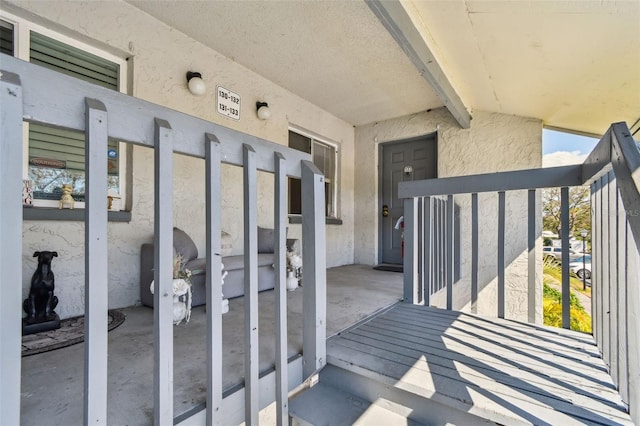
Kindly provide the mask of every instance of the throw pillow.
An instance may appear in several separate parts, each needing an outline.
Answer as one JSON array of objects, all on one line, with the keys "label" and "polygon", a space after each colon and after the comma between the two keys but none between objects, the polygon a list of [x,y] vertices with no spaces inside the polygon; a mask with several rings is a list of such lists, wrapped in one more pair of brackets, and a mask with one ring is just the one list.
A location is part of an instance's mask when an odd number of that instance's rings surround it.
[{"label": "throw pillow", "polygon": [[190,260],[194,259],[198,257],[198,251],[196,246],[192,239],[183,231],[178,228],[174,227],[173,230],[173,243],[175,251],[183,256],[183,260],[186,262]]},{"label": "throw pillow", "polygon": [[274,229],[258,227],[257,235],[258,245],[258,253],[274,253],[275,238],[275,234]]}]

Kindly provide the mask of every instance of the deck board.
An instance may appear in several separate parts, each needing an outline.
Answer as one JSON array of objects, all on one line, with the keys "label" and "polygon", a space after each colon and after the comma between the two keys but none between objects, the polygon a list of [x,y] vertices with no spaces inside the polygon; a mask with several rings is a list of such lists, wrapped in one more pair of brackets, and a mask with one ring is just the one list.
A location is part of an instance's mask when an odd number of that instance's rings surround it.
[{"label": "deck board", "polygon": [[[420,330],[415,330],[421,325],[407,325],[403,327],[400,323],[389,324],[386,320],[380,320],[375,327],[371,325],[364,325],[359,332],[368,331],[396,337],[398,333],[404,333],[415,342],[422,342],[430,348],[452,349],[461,347],[474,350],[481,358],[485,352],[489,352],[488,357],[495,358],[494,354],[509,356],[509,361],[518,360],[525,358],[535,365],[540,363],[546,368],[551,367],[561,372],[567,371],[574,375],[581,376],[604,385],[609,382],[609,377],[600,360],[592,356],[586,356],[580,353],[575,353],[572,359],[569,354],[550,351],[545,352],[540,350],[535,345],[524,346],[513,340],[507,349],[502,342],[492,342],[490,334],[479,337],[477,333],[459,333],[455,330],[443,330],[435,334],[426,325],[422,336]],[[588,376],[583,372],[585,363],[591,367]],[[470,338],[485,342],[482,346],[475,345]]]},{"label": "deck board", "polygon": [[[534,354],[543,355],[547,357],[551,355],[560,365],[574,366],[578,363],[588,363],[595,369],[600,368],[599,356],[584,351],[552,348],[546,350],[538,349],[540,343],[531,338],[528,342],[514,336],[510,338],[485,330],[477,328],[473,329],[466,329],[458,323],[452,326],[435,327],[428,323],[422,324],[416,321],[411,324],[404,324],[393,318],[385,318],[375,325],[382,329],[386,328],[391,330],[403,327],[408,335],[418,338],[442,342],[448,338],[452,345],[458,340],[465,341],[470,338],[486,341],[493,344],[498,351],[503,347],[502,342],[506,340],[510,342],[509,350],[515,353],[525,351],[526,355]],[[605,375],[607,370],[601,369]],[[493,342],[497,338],[502,340]]]},{"label": "deck board", "polygon": [[471,413],[499,423],[570,424],[632,424],[624,406],[590,335],[498,319],[489,319],[464,313],[406,304],[398,305],[331,339],[327,348],[329,362],[403,390],[444,403],[453,408]]},{"label": "deck board", "polygon": [[[429,358],[431,364],[448,367],[452,365],[451,360],[455,363],[465,364],[483,374],[501,374],[506,376],[520,374],[526,377],[533,383],[538,383],[553,387],[555,381],[560,383],[556,386],[562,389],[572,387],[571,391],[602,395],[602,398],[609,399],[616,402],[618,394],[603,381],[592,385],[588,380],[585,384],[586,391],[575,386],[567,386],[575,382],[582,384],[579,380],[567,373],[555,370],[551,371],[545,371],[544,376],[540,377],[539,369],[532,368],[527,365],[523,365],[525,360],[520,360],[518,364],[494,357],[474,349],[468,351],[461,345],[456,346],[452,352],[449,348],[439,349],[422,344],[403,342],[392,335],[382,334],[385,338],[385,342],[376,341],[380,335],[366,330],[362,329],[356,330],[340,343],[349,346],[346,342],[354,341],[368,344],[409,356],[424,356]],[[466,355],[461,355],[457,350],[464,350]]]}]

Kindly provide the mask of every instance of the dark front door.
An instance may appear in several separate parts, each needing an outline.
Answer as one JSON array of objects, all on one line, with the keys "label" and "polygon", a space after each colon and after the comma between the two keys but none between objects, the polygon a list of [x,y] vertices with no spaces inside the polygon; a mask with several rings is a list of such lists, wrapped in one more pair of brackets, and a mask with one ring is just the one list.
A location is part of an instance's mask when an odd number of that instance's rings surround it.
[{"label": "dark front door", "polygon": [[436,134],[430,135],[399,142],[381,144],[380,157],[382,161],[379,198],[380,230],[379,234],[381,251],[380,258],[380,263],[402,264],[401,235],[402,231],[394,229],[397,221],[403,214],[403,201],[397,197],[399,182],[427,179],[437,177],[437,147]]}]

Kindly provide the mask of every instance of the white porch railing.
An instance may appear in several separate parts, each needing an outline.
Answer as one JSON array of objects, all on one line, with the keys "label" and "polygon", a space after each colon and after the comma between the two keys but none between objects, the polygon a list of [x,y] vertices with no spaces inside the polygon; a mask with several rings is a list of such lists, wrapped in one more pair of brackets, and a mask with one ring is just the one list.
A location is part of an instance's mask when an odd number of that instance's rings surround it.
[{"label": "white porch railing", "polygon": [[506,201],[509,191],[528,190],[527,241],[528,321],[535,322],[536,270],[540,267],[536,260],[536,241],[539,236],[535,226],[541,212],[536,208],[537,189],[561,187],[561,213],[562,245],[566,249],[562,254],[562,321],[564,329],[570,327],[569,246],[569,216],[568,187],[591,184],[592,240],[592,311],[593,333],[604,360],[634,421],[640,425],[640,150],[624,122],[612,125],[582,165],[487,174],[399,183],[399,196],[405,199],[405,249],[404,268],[405,302],[429,304],[435,284],[445,281],[447,310],[452,308],[454,290],[453,281],[457,256],[455,200],[465,195],[470,197],[471,246],[470,307],[475,312],[478,296],[479,247],[478,210],[478,193],[498,193],[497,266],[497,297],[496,316],[505,318],[505,301],[508,296],[505,280],[505,227],[507,214]]},{"label": "white porch railing", "polygon": [[[288,423],[287,399],[288,385],[302,383],[303,379],[325,364],[326,356],[326,277],[324,215],[324,179],[307,154],[153,104],[118,93],[3,55],[0,82],[0,173],[4,181],[0,188],[0,340],[0,417],[5,424],[20,424],[22,268],[22,208],[23,120],[83,131],[86,136],[85,278],[85,347],[84,424],[107,424],[107,197],[105,152],[108,138],[152,147],[155,153],[154,280],[158,287],[154,295],[155,366],[154,371],[154,424],[161,425],[174,424],[173,398],[172,247],[173,171],[172,156],[174,152],[205,159],[206,171],[207,330],[207,381],[206,424],[240,423],[257,424],[261,398],[258,365],[257,201],[256,170],[274,173],[275,195],[276,334],[277,348],[275,367],[276,392],[266,397],[277,402],[278,424]],[[222,398],[222,353],[220,256],[221,162],[244,167],[245,331],[245,398]],[[303,208],[302,240],[305,270],[302,374],[295,378],[288,377],[285,271],[286,176],[302,178]],[[223,418],[226,412],[245,412],[240,418]],[[233,404],[244,404],[244,410],[238,410]]]}]

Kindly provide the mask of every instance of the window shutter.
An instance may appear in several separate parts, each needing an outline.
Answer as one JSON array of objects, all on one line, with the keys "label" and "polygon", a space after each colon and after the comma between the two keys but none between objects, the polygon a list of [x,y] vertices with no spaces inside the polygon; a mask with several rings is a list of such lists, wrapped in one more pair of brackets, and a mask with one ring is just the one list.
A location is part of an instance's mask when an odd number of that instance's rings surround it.
[{"label": "window shutter", "polygon": [[31,124],[29,127],[29,141],[30,139],[29,151],[30,163],[34,165],[41,165],[37,163],[37,159],[58,160],[65,164],[61,164],[59,168],[84,171],[84,133],[52,128],[37,124]]},{"label": "window shutter", "polygon": [[13,43],[13,25],[4,21],[0,21],[0,53],[8,54],[13,56],[14,52]]},{"label": "window shutter", "polygon": [[[34,198],[57,200],[60,196],[59,189],[62,184],[72,182],[74,187],[73,194],[76,201],[84,201],[85,139],[83,132],[60,129],[33,123],[29,127],[29,175],[34,181]],[[30,31],[30,62],[113,90],[118,90],[119,65],[38,33]],[[114,152],[114,160],[109,159],[106,151],[104,160],[108,162],[108,172],[111,180],[113,176],[116,187],[118,179],[118,141],[108,140],[108,150]]]},{"label": "window shutter", "polygon": [[30,62],[40,65],[113,90],[118,90],[119,65],[77,48],[73,47],[32,31],[30,39]]},{"label": "window shutter", "polygon": [[[80,132],[54,128],[32,123],[29,127],[29,158],[31,163],[38,163],[37,159],[47,159],[58,160],[65,163],[62,168],[73,171],[85,171],[85,140],[84,133]],[[118,143],[114,140],[108,140],[108,150],[118,150]],[[115,170],[109,170],[109,174],[117,174],[117,169]]]}]

